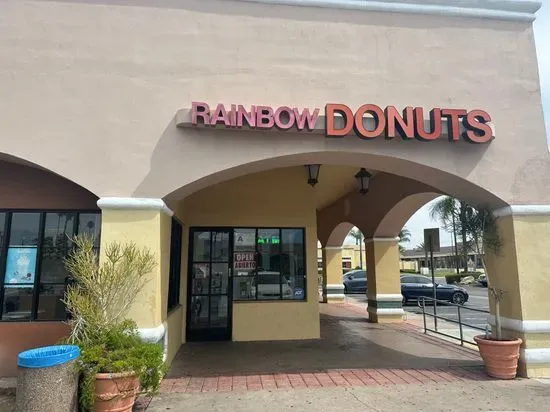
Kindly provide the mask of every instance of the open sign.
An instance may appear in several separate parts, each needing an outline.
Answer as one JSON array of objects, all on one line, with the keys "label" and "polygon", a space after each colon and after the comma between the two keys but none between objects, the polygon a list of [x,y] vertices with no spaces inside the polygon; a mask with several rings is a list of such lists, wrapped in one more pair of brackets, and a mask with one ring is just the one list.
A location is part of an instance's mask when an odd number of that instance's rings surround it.
[{"label": "open sign", "polygon": [[234,254],[234,268],[237,269],[250,269],[248,270],[256,269],[255,252],[239,252]]}]

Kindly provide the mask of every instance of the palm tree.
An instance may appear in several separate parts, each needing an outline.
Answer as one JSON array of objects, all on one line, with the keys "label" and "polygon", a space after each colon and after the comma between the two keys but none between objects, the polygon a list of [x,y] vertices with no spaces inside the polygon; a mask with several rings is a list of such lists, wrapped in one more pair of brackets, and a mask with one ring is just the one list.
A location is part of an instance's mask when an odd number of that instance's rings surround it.
[{"label": "palm tree", "polygon": [[[406,243],[410,242],[411,234],[409,230],[405,227],[400,230],[398,237],[399,237],[399,243]],[[400,244],[399,244],[399,248],[400,254],[404,254],[405,248]]]},{"label": "palm tree", "polygon": [[[440,219],[446,230],[452,232],[454,240],[455,248],[456,270],[458,275],[460,268],[460,263],[458,258],[457,229],[457,221],[461,221],[464,222],[464,213],[462,209],[462,202],[457,203],[456,199],[449,196],[445,196],[431,206],[430,213],[431,219]],[[463,228],[463,254],[466,244],[465,233]],[[466,259],[464,260],[466,267],[465,271],[467,271],[467,250],[465,251]],[[464,228],[466,225],[460,225]]]},{"label": "palm tree", "polygon": [[427,266],[429,266],[428,259],[428,247],[423,240],[422,242],[420,242],[416,249],[423,250],[425,254],[425,262]]},{"label": "palm tree", "polygon": [[349,235],[353,237],[358,245],[360,246],[360,268],[363,269],[362,248],[363,239],[364,239],[362,232],[359,229],[355,228],[350,231]]}]

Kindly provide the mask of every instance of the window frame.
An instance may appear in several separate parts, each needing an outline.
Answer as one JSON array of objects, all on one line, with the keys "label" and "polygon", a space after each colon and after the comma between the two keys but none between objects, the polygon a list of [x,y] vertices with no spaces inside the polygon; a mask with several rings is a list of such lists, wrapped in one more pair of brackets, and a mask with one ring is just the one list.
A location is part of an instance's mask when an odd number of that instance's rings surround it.
[{"label": "window frame", "polygon": [[[232,258],[231,295],[232,302],[243,303],[252,302],[256,303],[261,302],[308,302],[307,285],[307,246],[306,227],[266,226],[234,226],[225,228],[233,231],[233,237],[237,229],[255,229],[255,243],[254,248],[256,267],[254,274],[249,276],[254,278],[255,289],[255,299],[235,299],[233,290],[235,277],[233,257],[235,253],[234,246],[234,240],[231,246],[233,254]],[[285,299],[283,296],[283,285],[282,281],[283,275],[282,270],[279,271],[279,283],[280,293],[278,299],[258,299],[258,267],[259,269],[258,234],[258,230],[278,230],[280,239],[279,256],[283,256],[283,230],[297,230],[301,231],[303,240],[302,249],[304,273],[303,278],[304,282],[303,291],[303,298],[299,299],[289,298]],[[214,230],[217,228],[201,228],[199,229],[210,230]]]},{"label": "window frame", "polygon": [[[102,215],[101,210],[97,209],[32,209],[10,208],[0,208],[0,213],[5,213],[3,242],[0,251],[0,256],[4,256],[0,263],[0,323],[5,322],[17,322],[21,323],[34,322],[62,322],[67,319],[38,319],[38,310],[40,295],[41,273],[43,257],[42,255],[46,217],[50,213],[72,213],[76,217],[72,232],[73,236],[79,233],[80,219],[80,215],[85,214],[93,214]],[[12,222],[12,217],[14,213],[35,213],[39,214],[39,222],[38,243],[36,247],[37,256],[31,304],[30,315],[29,319],[2,319],[3,315],[5,294],[6,288],[4,284],[5,280],[7,261],[7,256],[10,245],[10,241]],[[61,285],[66,286],[65,282],[48,282],[47,284],[52,286]],[[101,238],[101,229],[99,233],[98,246]]]}]

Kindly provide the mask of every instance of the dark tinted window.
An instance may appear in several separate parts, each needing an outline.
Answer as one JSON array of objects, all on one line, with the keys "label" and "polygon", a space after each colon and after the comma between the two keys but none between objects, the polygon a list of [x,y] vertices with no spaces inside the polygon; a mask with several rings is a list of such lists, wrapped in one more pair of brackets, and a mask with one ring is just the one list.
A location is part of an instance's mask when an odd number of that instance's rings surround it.
[{"label": "dark tinted window", "polygon": [[13,213],[11,223],[10,240],[9,242],[10,246],[34,246],[38,245],[39,237],[38,235],[39,231],[40,213]]},{"label": "dark tinted window", "polygon": [[305,233],[303,229],[278,228],[267,228],[249,229],[239,228],[234,230],[234,263],[233,292],[234,300],[278,300],[282,299],[297,300],[305,300],[306,280],[305,253]]},{"label": "dark tinted window", "polygon": [[401,283],[416,283],[414,277],[410,276],[403,276],[405,277],[401,277]]},{"label": "dark tinted window", "polygon": [[71,238],[77,230],[81,233],[86,232],[95,234],[97,251],[101,226],[101,213],[78,213],[78,211],[68,211],[64,212],[0,212],[0,267],[3,271],[0,275],[0,320],[66,320],[66,314],[63,299],[66,286],[70,279],[66,269],[64,260],[72,248]]},{"label": "dark tinted window", "polygon": [[94,237],[96,247],[98,247],[100,241],[101,221],[101,215],[96,213],[90,214],[79,214],[78,230],[78,234],[87,234]]},{"label": "dark tinted window", "polygon": [[415,277],[416,283],[423,284],[431,284],[431,280],[428,278],[420,276]]},{"label": "dark tinted window", "polygon": [[5,224],[6,218],[5,213],[0,213],[0,250],[3,246],[3,244],[5,233]]},{"label": "dark tinted window", "polygon": [[169,310],[175,307],[179,304],[180,296],[181,261],[182,249],[182,226],[174,217],[172,220],[170,253],[169,281],[168,302],[168,310]]}]

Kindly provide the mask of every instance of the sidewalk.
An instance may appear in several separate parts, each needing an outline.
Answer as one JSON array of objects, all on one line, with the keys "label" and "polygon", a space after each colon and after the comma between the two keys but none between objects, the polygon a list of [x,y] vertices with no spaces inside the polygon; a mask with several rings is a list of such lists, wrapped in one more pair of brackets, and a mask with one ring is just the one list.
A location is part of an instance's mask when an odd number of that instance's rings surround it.
[{"label": "sidewalk", "polygon": [[409,385],[354,387],[340,387],[296,390],[265,390],[250,392],[243,392],[188,394],[177,393],[161,394],[153,399],[146,412],[185,411],[203,412],[210,411],[256,412],[287,411],[313,412],[326,411],[366,412],[422,411],[430,412],[449,411],[532,411],[543,412],[548,411],[548,404],[550,397],[550,386],[536,381],[524,380],[512,381],[461,381],[449,383]]},{"label": "sidewalk", "polygon": [[17,383],[15,378],[0,378],[0,412],[11,412],[15,402],[15,393],[16,383]]},{"label": "sidewalk", "polygon": [[[235,370],[245,371],[240,374],[231,374],[227,364],[222,362],[212,369],[208,360],[218,362],[221,358],[205,356],[215,348],[183,346],[180,360],[186,362],[174,366],[162,384],[161,393],[142,406],[149,412],[157,412],[170,410],[259,412],[276,410],[291,411],[368,411],[393,412],[399,410],[444,411],[470,410],[489,411],[547,411],[550,398],[550,385],[538,380],[516,379],[512,381],[493,380],[486,375],[477,351],[423,333],[421,316],[409,314],[407,321],[399,324],[380,325],[366,323],[366,305],[321,305],[322,336],[320,341],[303,343],[308,349],[308,356],[294,343],[298,359],[289,359],[283,341],[276,344],[283,349],[278,353],[269,355],[270,348],[258,342],[237,346],[238,350],[249,355],[252,363],[257,360],[253,350],[259,350],[265,356],[258,366],[266,369],[266,373],[259,373],[248,366],[233,364]],[[323,361],[325,366],[342,365],[340,369],[322,368],[323,363],[314,355],[318,351],[324,354]],[[224,346],[223,355],[233,360],[231,345]],[[225,368],[226,375],[216,375],[214,371]],[[302,371],[292,373],[291,367]],[[308,364],[311,371],[303,371]]]}]

